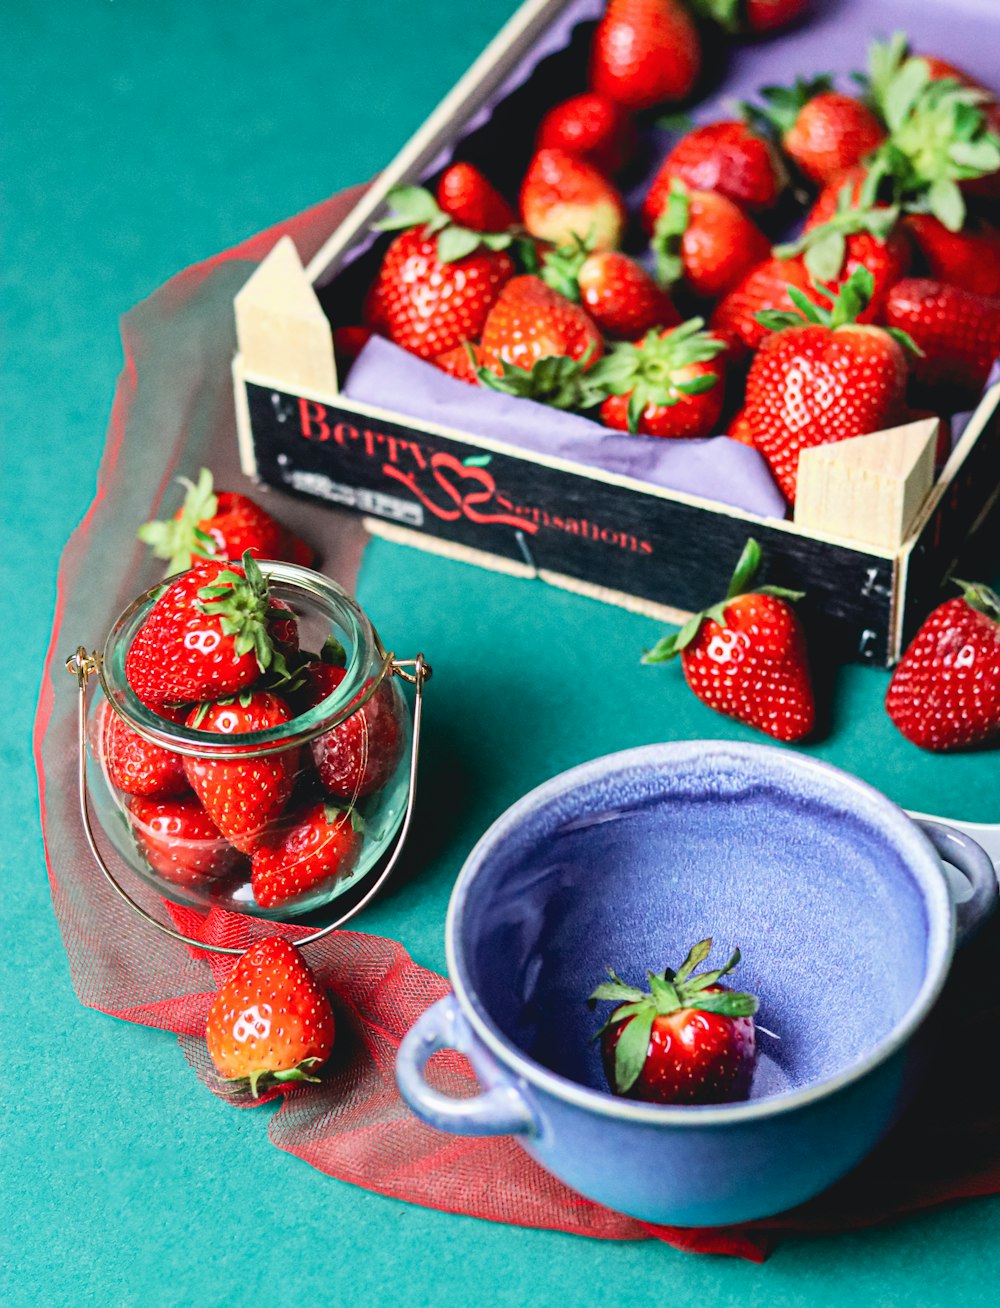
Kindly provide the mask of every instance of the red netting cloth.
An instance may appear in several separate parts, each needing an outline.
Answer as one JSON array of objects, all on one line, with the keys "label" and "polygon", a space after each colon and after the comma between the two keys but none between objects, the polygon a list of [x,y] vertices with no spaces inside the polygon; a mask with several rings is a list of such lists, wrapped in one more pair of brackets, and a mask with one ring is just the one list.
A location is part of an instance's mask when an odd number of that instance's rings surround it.
[{"label": "red netting cloth", "polygon": [[[157,578],[133,533],[158,508],[165,487],[176,474],[208,463],[222,484],[243,487],[236,465],[229,364],[233,351],[232,296],[281,234],[290,234],[307,260],[358,195],[335,198],[218,257],[180,274],[125,317],[122,331],[125,356],[94,504],[66,548],[59,574],[57,609],[34,733],[43,827],[53,902],[80,1002],[117,1017],[176,1033],[188,1061],[211,1091],[242,1107],[252,1102],[214,1078],[203,1039],[207,1009],[231,959],[199,952],[156,936],[114,895],[87,851],[76,803],[75,692],[62,663],[86,633],[103,633],[132,596]],[[335,1001],[339,1041],[320,1085],[285,1087],[283,1108],[268,1122],[272,1142],[330,1175],[397,1199],[488,1219],[609,1239],[660,1238],[681,1249],[737,1255],[759,1261],[782,1232],[835,1230],[870,1224],[943,1202],[1000,1191],[1000,1104],[983,1080],[962,1080],[960,1113],[950,1066],[941,1058],[906,1118],[871,1159],[838,1187],[793,1213],[735,1230],[654,1228],[584,1200],[539,1168],[512,1138],[475,1139],[444,1136],[418,1122],[395,1090],[394,1058],[403,1033],[426,1007],[447,991],[447,980],[416,965],[398,942],[343,930],[310,949],[309,962]],[[946,1002],[950,1047],[972,1047],[1000,1022],[1000,1000],[986,976],[987,942],[963,960]],[[246,917],[219,912],[207,916],[174,907],[172,916],[188,935],[240,946],[276,929]],[[433,1060],[438,1087],[459,1095],[472,1092],[467,1065],[455,1055]],[[360,546],[357,522],[342,519],[340,577]],[[151,890],[135,895],[153,913],[166,911]],[[331,519],[326,508],[316,511],[329,537]],[[303,930],[287,926],[281,932],[294,940]],[[310,509],[296,504],[299,522]]]}]

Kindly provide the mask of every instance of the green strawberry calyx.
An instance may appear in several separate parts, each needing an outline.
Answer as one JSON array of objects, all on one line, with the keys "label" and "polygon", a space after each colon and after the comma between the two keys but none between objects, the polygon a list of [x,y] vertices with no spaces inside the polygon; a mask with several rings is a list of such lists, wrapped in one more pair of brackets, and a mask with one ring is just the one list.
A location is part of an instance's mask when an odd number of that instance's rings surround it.
[{"label": "green strawberry calyx", "polygon": [[389,190],[386,199],[391,211],[371,227],[379,231],[394,231],[424,226],[426,236],[437,235],[437,254],[442,263],[454,263],[471,254],[481,247],[494,251],[506,250],[518,236],[518,231],[479,232],[456,224],[450,216],[441,209],[432,193],[424,187],[413,185],[400,185]]},{"label": "green strawberry calyx", "polygon": [[[860,264],[834,293],[813,282],[814,293],[827,301],[829,307],[814,303],[798,287],[787,285],[787,293],[796,311],[766,310],[756,314],[756,320],[769,331],[776,332],[805,325],[820,325],[833,330],[856,323],[860,315],[869,306],[874,290],[874,276],[866,266]],[[916,356],[924,353],[909,334],[899,328],[880,326],[876,329],[884,332]]]},{"label": "green strawberry calyx", "polygon": [[854,234],[868,233],[880,244],[884,245],[896,227],[901,212],[899,204],[879,205],[877,199],[879,187],[885,175],[884,163],[866,171],[856,204],[852,182],[846,182],[838,193],[836,212],[827,222],[806,230],[794,241],[775,246],[772,251],[776,258],[789,259],[802,253],[804,265],[815,282],[831,282],[841,274],[847,255],[847,238]]},{"label": "green strawberry calyx", "polygon": [[988,586],[983,583],[965,581],[953,576],[952,581],[962,590],[964,600],[973,610],[984,615],[996,624],[1000,625],[1000,597]]},{"label": "green strawberry calyx", "polygon": [[651,245],[655,258],[656,279],[663,288],[670,288],[684,276],[684,263],[681,242],[690,222],[690,206],[688,189],[675,177],[671,182],[667,203],[656,220]]},{"label": "green strawberry calyx", "polygon": [[287,620],[290,615],[288,611],[271,606],[267,582],[251,552],[246,550],[241,561],[245,577],[227,568],[221,571],[212,584],[199,589],[196,606],[204,615],[218,618],[223,635],[234,637],[234,651],[238,657],[253,651],[262,674],[270,668],[285,672],[283,656],[273,645],[268,626],[270,620]]},{"label": "green strawberry calyx", "polygon": [[555,355],[545,356],[535,361],[530,369],[521,368],[506,361],[501,361],[502,373],[498,375],[485,367],[477,368],[476,374],[481,384],[500,393],[531,399],[557,409],[564,410],[593,407],[605,397],[604,392],[592,383],[594,369],[586,371],[595,348],[592,343],[579,359]]},{"label": "green strawberry calyx", "polygon": [[579,274],[586,260],[593,251],[593,236],[582,237],[574,233],[570,242],[549,249],[542,254],[537,274],[548,286],[573,302],[579,302],[581,298],[578,280]]},{"label": "green strawberry calyx", "polygon": [[638,1078],[646,1061],[651,1031],[656,1018],[692,1009],[731,1018],[751,1017],[758,1011],[759,1001],[753,994],[712,988],[740,962],[741,954],[737,948],[723,967],[692,975],[695,969],[709,957],[713,939],[707,938],[693,946],[679,969],[666,968],[660,973],[648,972],[649,992],[628,985],[609,966],[607,970],[610,981],[599,983],[587,1000],[591,1007],[599,1001],[612,1001],[619,1004],[595,1034],[595,1040],[613,1027],[626,1023],[618,1038],[615,1050],[614,1082],[617,1093],[626,1094]]},{"label": "green strawberry calyx", "polygon": [[217,541],[197,524],[215,516],[218,509],[218,498],[214,489],[212,472],[203,466],[195,483],[183,477],[177,479],[186,489],[185,500],[178,515],[167,520],[146,522],[137,531],[138,538],[151,547],[155,558],[167,560],[168,575],[188,569],[196,558],[209,559],[219,556]]},{"label": "green strawberry calyx", "polygon": [[691,617],[678,631],[660,639],[654,647],[644,653],[641,663],[654,664],[668,661],[677,656],[697,638],[704,621],[711,620],[722,626],[726,625],[725,609],[736,599],[745,594],[765,595],[791,602],[800,601],[806,593],[772,585],[754,586],[753,582],[759,570],[762,557],[760,546],[755,539],[749,537],[741,554],[724,599]]},{"label": "green strawberry calyx", "polygon": [[697,317],[666,331],[653,327],[639,343],[620,342],[613,345],[607,354],[594,365],[589,380],[601,398],[628,395],[627,419],[629,432],[636,433],[643,415],[648,406],[672,407],[683,399],[710,391],[719,381],[718,373],[706,373],[688,380],[675,380],[676,373],[689,365],[710,361],[726,349],[726,343],[704,330],[704,319]]},{"label": "green strawberry calyx", "polygon": [[244,1076],[220,1078],[225,1081],[236,1086],[248,1085],[253,1097],[258,1099],[262,1092],[277,1085],[300,1082],[319,1083],[320,1078],[310,1074],[313,1068],[323,1065],[323,1059],[313,1056],[304,1059],[294,1067],[280,1070],[256,1069]]}]

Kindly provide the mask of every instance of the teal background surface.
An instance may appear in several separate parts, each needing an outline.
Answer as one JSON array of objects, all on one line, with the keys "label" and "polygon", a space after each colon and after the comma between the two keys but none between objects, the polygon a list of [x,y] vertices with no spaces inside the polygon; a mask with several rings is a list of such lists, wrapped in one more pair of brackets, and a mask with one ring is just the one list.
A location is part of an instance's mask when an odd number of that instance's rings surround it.
[{"label": "teal background surface", "polygon": [[[378,170],[415,129],[514,9],[513,1],[374,3],[59,0],[54,5],[4,5],[0,74],[4,135],[3,373],[2,582],[6,605],[3,711],[4,1077],[3,1302],[17,1304],[214,1305],[261,1297],[339,1305],[366,1298],[406,1305],[771,1305],[975,1305],[995,1302],[1000,1200],[980,1200],[852,1234],[785,1241],[763,1266],[682,1254],[655,1242],[612,1244],[453,1217],[391,1201],[326,1178],[268,1143],[265,1110],[239,1113],[209,1095],[189,1070],[173,1037],[107,1018],[76,1003],[49,899],[29,738],[53,609],[58,555],[92,498],[120,357],[116,318],[178,270]],[[466,852],[491,819],[531,786],[584,759],[648,740],[723,736],[750,739],[752,734],[708,712],[685,691],[677,668],[641,669],[636,657],[659,633],[647,619],[379,542],[367,550],[358,591],[391,648],[427,651],[435,663],[422,820],[423,865],[363,917],[361,928],[399,938],[421,964],[443,970],[443,918],[449,890]],[[860,774],[906,806],[996,821],[997,755],[928,759],[899,738],[881,711],[886,673],[849,667],[835,679],[831,732],[809,750]],[[962,1111],[960,1083],[943,1111]]]}]

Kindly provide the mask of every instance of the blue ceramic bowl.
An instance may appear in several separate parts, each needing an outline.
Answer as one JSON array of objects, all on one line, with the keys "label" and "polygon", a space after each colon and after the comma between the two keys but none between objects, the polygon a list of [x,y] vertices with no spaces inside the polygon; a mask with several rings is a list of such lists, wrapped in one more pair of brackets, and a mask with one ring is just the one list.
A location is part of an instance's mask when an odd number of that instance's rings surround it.
[{"label": "blue ceramic bowl", "polygon": [[[773,747],[699,742],[646,747],[602,758],[553,779],[518,802],[491,827],[472,852],[453,891],[446,927],[448,963],[454,992],[423,1014],[398,1051],[397,1077],[403,1095],[421,1119],[443,1130],[468,1134],[515,1134],[532,1157],[582,1194],[640,1219],[677,1225],[725,1225],[784,1211],[826,1188],[862,1159],[896,1119],[913,1087],[926,1042],[918,1037],[946,979],[956,943],[985,921],[997,899],[997,877],[988,858],[970,838],[934,824],[920,828],[878,792],[831,766]],[[625,1100],[608,1092],[593,1032],[601,1019],[584,1002],[609,965],[631,983],[644,983],[647,970],[679,965],[691,943],[712,935],[717,966],[739,945],[744,957],[731,982],[760,996],[758,1023],[779,1038],[758,1034],[759,1063],[749,1101],[718,1106],[657,1106]],[[483,1091],[473,1099],[454,1100],[429,1087],[422,1070],[433,1051],[453,1046],[470,1057]],[[962,873],[948,881],[938,851]]]}]

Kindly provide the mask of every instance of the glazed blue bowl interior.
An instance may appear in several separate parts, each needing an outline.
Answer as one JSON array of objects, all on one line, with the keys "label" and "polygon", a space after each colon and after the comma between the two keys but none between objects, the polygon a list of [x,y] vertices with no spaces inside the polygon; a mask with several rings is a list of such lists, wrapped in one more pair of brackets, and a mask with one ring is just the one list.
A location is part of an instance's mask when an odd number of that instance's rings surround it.
[{"label": "glazed blue bowl interior", "polygon": [[900,813],[866,786],[844,794],[844,774],[778,750],[756,746],[730,751],[705,746],[666,761],[584,769],[588,777],[533,806],[524,800],[486,835],[456,923],[455,959],[472,1004],[487,1023],[530,1059],[574,1082],[607,1091],[594,1032],[612,1005],[589,1009],[585,1000],[610,966],[629,983],[645,986],[647,970],[680,966],[690,945],[710,935],[715,943],[709,965],[720,967],[737,945],[744,955],[729,984],[759,996],[758,1024],[775,1035],[761,1034],[752,1098],[782,1094],[846,1071],[888,1036],[913,1005],[939,942],[933,942],[910,840],[924,841]]}]

